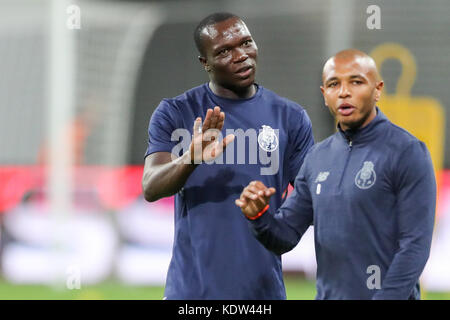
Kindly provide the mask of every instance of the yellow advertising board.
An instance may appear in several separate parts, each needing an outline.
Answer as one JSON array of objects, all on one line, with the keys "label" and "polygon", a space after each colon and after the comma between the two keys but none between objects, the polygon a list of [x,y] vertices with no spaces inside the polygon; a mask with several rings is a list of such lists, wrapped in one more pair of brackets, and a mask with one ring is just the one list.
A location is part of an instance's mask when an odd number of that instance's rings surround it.
[{"label": "yellow advertising board", "polygon": [[437,179],[439,186],[439,174],[443,167],[445,128],[445,118],[444,109],[440,103],[434,98],[425,96],[411,96],[410,92],[416,77],[416,62],[413,56],[407,48],[395,43],[385,43],[375,48],[370,55],[375,61],[380,72],[382,64],[388,59],[398,59],[402,66],[402,72],[398,81],[395,94],[389,94],[383,93],[378,104],[383,113],[395,124],[405,129],[427,145],[431,155]]}]

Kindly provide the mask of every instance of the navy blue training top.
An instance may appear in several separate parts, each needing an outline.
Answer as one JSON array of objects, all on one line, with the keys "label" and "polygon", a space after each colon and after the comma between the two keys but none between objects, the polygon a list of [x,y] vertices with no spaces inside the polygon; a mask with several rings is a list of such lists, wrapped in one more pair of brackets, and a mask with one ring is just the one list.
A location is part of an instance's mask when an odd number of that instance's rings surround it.
[{"label": "navy blue training top", "polygon": [[187,150],[196,117],[205,117],[207,109],[219,106],[226,115],[222,135],[234,133],[236,138],[226,149],[220,163],[199,165],[189,177],[184,186],[175,196],[175,232],[172,256],[166,280],[165,295],[166,299],[286,299],[280,256],[264,248],[249,231],[246,220],[235,203],[244,188],[254,179],[276,188],[277,192],[269,201],[272,208],[280,207],[283,200],[282,196],[289,183],[293,183],[308,150],[313,144],[311,122],[304,109],[294,102],[281,97],[259,85],[254,96],[248,99],[227,99],[215,95],[206,83],[172,99],[164,99],[152,115],[149,126],[149,142],[146,155],[156,152],[172,152],[182,154],[180,141],[171,141],[173,131],[182,128],[189,130],[188,134],[176,133],[173,138],[181,136]]},{"label": "navy blue training top", "polygon": [[280,254],[289,250],[295,246],[309,225],[313,222],[317,265],[317,299],[421,299],[418,281],[429,255],[435,213],[436,191],[435,179],[431,159],[425,144],[404,130],[394,125],[377,108],[377,116],[365,127],[355,132],[340,130],[330,137],[311,148],[296,179],[294,190],[275,215],[265,214],[253,221],[248,220],[251,228],[261,242],[268,248]]}]

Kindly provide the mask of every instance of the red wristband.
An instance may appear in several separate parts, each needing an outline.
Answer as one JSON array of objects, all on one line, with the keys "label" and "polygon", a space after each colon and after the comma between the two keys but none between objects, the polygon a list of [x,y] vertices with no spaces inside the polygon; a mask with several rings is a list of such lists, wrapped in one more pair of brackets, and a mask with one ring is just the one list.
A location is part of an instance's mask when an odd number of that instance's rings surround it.
[{"label": "red wristband", "polygon": [[250,217],[246,216],[248,219],[253,220],[257,219],[258,218],[264,214],[268,209],[269,208],[269,204],[267,204],[256,216]]}]

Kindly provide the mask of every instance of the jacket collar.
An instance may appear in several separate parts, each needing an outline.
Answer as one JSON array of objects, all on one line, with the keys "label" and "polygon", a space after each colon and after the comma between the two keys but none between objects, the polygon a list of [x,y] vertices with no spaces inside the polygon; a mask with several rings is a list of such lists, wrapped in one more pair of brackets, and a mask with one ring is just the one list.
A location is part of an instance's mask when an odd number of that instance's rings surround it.
[{"label": "jacket collar", "polygon": [[337,135],[345,140],[347,143],[351,141],[353,146],[359,144],[365,143],[374,140],[382,133],[384,125],[389,121],[385,115],[381,111],[377,106],[375,111],[377,112],[376,116],[369,124],[362,128],[358,129],[349,129],[345,131],[342,130],[339,124],[337,126],[338,130]]}]

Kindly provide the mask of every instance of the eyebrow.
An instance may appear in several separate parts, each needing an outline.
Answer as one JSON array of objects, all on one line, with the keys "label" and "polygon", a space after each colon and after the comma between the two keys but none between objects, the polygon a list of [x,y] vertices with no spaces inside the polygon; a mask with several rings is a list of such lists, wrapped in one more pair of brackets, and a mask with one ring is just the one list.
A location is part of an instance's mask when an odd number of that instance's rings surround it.
[{"label": "eyebrow", "polygon": [[[221,50],[225,49],[229,49],[233,47],[233,45],[228,44],[224,44],[219,46],[213,50],[214,54],[216,54],[220,52]],[[238,45],[240,45],[245,42],[249,40],[253,40],[253,39],[251,35],[247,35],[242,38]]]},{"label": "eyebrow", "polygon": [[324,82],[326,83],[330,83],[329,82],[339,79],[336,77],[332,77],[328,79]]},{"label": "eyebrow", "polygon": [[361,75],[352,75],[351,74],[350,79],[361,78],[359,79],[364,79],[366,78]]},{"label": "eyebrow", "polygon": [[230,49],[231,47],[232,46],[226,44],[224,45],[219,46],[213,50],[213,53],[216,54],[223,50],[224,49]]},{"label": "eyebrow", "polygon": [[[353,79],[366,79],[361,75],[352,75],[348,78]],[[338,80],[338,77],[334,77],[336,76],[332,77],[326,80],[326,84],[332,81]]]}]

